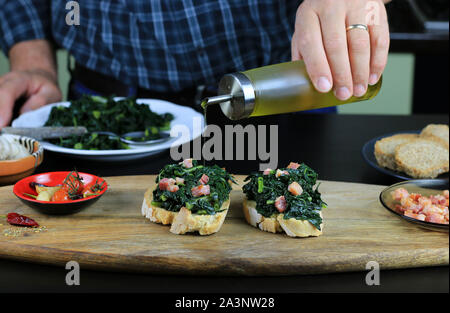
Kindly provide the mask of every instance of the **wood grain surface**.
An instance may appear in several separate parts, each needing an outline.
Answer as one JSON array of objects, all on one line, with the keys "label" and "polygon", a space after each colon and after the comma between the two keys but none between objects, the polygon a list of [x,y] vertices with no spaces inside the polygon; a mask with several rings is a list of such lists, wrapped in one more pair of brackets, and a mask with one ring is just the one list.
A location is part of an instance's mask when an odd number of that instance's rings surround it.
[{"label": "wood grain surface", "polygon": [[[365,271],[366,262],[377,261],[382,269],[404,268],[445,265],[449,265],[449,234],[427,230],[402,220],[382,207],[377,198],[384,186],[323,181],[320,188],[328,207],[324,212],[324,234],[316,238],[291,238],[283,234],[265,233],[245,223],[241,209],[243,195],[238,185],[233,191],[231,209],[220,232],[210,236],[188,235],[174,235],[169,232],[169,227],[155,224],[141,216],[141,206],[145,189],[154,187],[155,176],[106,177],[110,188],[102,198],[92,206],[76,214],[67,216],[45,216],[23,204],[12,194],[12,186],[0,188],[0,216],[10,212],[18,212],[34,218],[48,230],[38,233],[25,231],[17,236],[4,236],[18,228],[5,223],[5,218],[0,218],[0,257],[4,258],[62,266],[72,259],[79,262],[81,268],[137,272],[212,275],[284,275],[360,271]],[[243,182],[243,176],[237,176],[239,183]]]}]

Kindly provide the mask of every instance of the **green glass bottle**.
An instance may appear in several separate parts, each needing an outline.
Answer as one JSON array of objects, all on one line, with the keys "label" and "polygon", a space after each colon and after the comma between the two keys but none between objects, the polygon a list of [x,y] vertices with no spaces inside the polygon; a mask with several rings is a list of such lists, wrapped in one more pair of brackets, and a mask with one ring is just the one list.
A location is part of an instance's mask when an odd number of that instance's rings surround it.
[{"label": "green glass bottle", "polygon": [[225,75],[221,80],[219,86],[219,96],[208,98],[203,101],[204,106],[216,103],[220,103],[223,112],[229,119],[236,120],[256,116],[270,115],[324,108],[371,99],[377,95],[382,85],[382,79],[376,84],[368,87],[366,94],[361,97],[352,97],[344,101],[338,100],[334,95],[333,91],[326,93],[321,93],[316,90],[310,80],[303,61],[296,61],[266,66],[246,71]]}]

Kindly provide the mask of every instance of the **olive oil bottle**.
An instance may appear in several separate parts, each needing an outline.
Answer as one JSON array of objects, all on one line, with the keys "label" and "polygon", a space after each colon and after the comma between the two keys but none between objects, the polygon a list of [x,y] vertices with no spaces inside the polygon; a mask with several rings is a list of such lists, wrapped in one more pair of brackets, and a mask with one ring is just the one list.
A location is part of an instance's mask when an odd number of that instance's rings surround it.
[{"label": "olive oil bottle", "polygon": [[257,116],[270,115],[301,111],[323,108],[371,99],[377,95],[382,85],[382,80],[373,86],[369,86],[366,94],[361,97],[352,97],[344,101],[338,100],[332,91],[325,93],[318,92],[310,81],[303,61],[296,61],[266,66],[246,71],[224,75],[219,84],[219,96],[205,99],[201,104],[205,107],[212,104],[220,104],[223,112],[229,119],[236,120]]}]

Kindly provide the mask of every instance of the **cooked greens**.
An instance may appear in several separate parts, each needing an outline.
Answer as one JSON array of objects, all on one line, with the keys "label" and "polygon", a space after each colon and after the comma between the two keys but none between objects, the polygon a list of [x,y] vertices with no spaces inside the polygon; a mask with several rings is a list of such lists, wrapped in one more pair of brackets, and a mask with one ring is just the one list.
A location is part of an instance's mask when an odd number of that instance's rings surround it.
[{"label": "cooked greens", "polygon": [[[167,190],[161,190],[159,186],[153,191],[153,200],[152,204],[170,211],[177,212],[183,207],[190,209],[192,213],[204,215],[213,215],[223,210],[221,208],[224,202],[228,200],[231,189],[231,183],[235,182],[232,176],[223,169],[216,165],[212,166],[208,166],[198,165],[197,161],[193,160],[191,168],[186,168],[183,163],[166,165],[159,174],[156,180],[158,184],[163,178],[184,179],[183,183],[177,184],[179,190],[175,192]],[[203,175],[207,175],[209,179],[208,183],[210,190],[210,194],[196,197],[192,195],[192,189],[200,185],[199,182]]]},{"label": "cooked greens", "polygon": [[[281,168],[280,171],[287,171],[288,174],[277,177],[276,171],[272,171],[267,175],[260,173],[253,173],[246,178],[247,184],[243,186],[243,190],[249,200],[254,200],[256,203],[256,211],[265,217],[270,217],[274,214],[280,213],[274,205],[276,199],[281,196],[284,196],[287,204],[286,209],[283,213],[285,219],[294,218],[300,220],[307,220],[319,230],[322,222],[319,211],[327,205],[322,201],[321,196],[318,190],[318,186],[314,188],[318,177],[317,173],[305,164],[301,164],[297,169],[287,168]],[[304,191],[299,195],[294,195],[288,191],[288,187],[292,182],[298,182]]]},{"label": "cooked greens", "polygon": [[[95,132],[106,131],[121,135],[131,132],[138,131],[144,131],[146,136],[145,140],[161,139],[160,131],[170,130],[170,123],[173,119],[173,115],[168,113],[164,114],[158,114],[152,111],[148,105],[144,104],[138,104],[135,98],[128,98],[116,101],[112,97],[106,98],[95,96],[83,96],[80,100],[72,101],[71,106],[67,107],[59,106],[53,107],[45,126],[83,126],[87,128],[88,132]],[[81,137],[74,137],[70,138],[53,140],[52,143],[65,147],[92,150],[127,149],[127,145],[120,143],[118,139],[103,135],[88,134]]]},{"label": "cooked greens", "polygon": [[111,137],[107,135],[100,134],[94,133],[89,133],[82,136],[73,136],[66,138],[62,138],[52,141],[62,147],[71,148],[79,150],[110,150],[129,149],[129,146],[121,141],[120,141],[119,137]]}]

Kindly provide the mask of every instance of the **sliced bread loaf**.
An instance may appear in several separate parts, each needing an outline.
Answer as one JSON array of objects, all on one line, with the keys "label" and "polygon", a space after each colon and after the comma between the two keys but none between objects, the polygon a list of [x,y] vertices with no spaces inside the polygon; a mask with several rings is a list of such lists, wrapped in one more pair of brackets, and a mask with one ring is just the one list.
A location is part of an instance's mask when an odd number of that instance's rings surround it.
[{"label": "sliced bread loaf", "polygon": [[404,172],[414,178],[434,178],[441,174],[449,171],[449,149],[440,141],[427,138],[417,138],[398,146],[395,150],[395,160],[397,169]]},{"label": "sliced bread loaf", "polygon": [[420,136],[416,134],[399,134],[389,137],[387,137],[377,141],[375,145],[374,150],[375,157],[379,165],[393,170],[397,170],[395,159],[395,149],[400,145],[415,139]]}]

